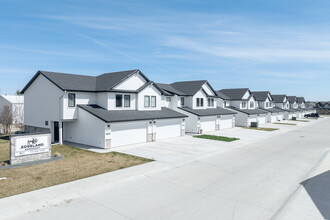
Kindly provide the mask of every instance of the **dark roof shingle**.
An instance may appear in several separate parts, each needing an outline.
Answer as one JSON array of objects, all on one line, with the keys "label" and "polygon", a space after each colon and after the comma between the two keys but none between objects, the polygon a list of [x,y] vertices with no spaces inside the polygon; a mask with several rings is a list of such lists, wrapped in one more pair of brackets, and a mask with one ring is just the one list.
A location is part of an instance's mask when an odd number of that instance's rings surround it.
[{"label": "dark roof shingle", "polygon": [[194,109],[187,107],[181,107],[183,108],[178,108],[193,114],[194,114],[198,116],[206,116],[223,115],[230,115],[237,114],[236,112],[223,108],[219,107],[206,109]]},{"label": "dark roof shingle", "polygon": [[234,100],[242,100],[244,95],[245,95],[248,90],[249,92],[249,89],[247,88],[240,88],[236,89],[223,89],[218,91],[223,94],[229,98],[229,99]]},{"label": "dark roof shingle", "polygon": [[164,107],[160,110],[151,110],[145,111],[131,110],[127,110],[115,111],[107,110],[97,105],[79,105],[77,106],[81,108],[100,119],[108,123],[113,122],[131,121],[142,120],[166,119],[169,118],[182,118],[187,117],[186,115],[182,114],[171,109],[165,108]]}]

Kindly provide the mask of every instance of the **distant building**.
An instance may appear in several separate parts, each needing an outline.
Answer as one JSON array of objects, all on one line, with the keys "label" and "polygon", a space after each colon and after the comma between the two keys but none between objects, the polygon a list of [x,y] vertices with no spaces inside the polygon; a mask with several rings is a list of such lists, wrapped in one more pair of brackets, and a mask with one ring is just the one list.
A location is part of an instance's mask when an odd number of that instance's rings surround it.
[{"label": "distant building", "polygon": [[2,113],[5,108],[7,108],[11,109],[13,117],[13,123],[16,124],[20,124],[24,122],[24,96],[14,95],[0,95],[0,114]]}]

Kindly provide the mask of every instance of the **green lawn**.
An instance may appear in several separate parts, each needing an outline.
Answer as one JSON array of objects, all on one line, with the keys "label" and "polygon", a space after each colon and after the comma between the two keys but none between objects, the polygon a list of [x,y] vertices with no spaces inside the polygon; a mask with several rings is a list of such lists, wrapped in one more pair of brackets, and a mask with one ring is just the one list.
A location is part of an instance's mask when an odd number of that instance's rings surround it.
[{"label": "green lawn", "polygon": [[296,125],[298,124],[288,123],[284,123],[274,122],[276,123],[272,123],[274,124],[287,125]]},{"label": "green lawn", "polygon": [[[121,169],[146,163],[153,160],[116,152],[102,153],[97,153],[64,145],[56,145],[52,147],[52,154],[63,155],[65,159],[47,163],[9,169],[4,169],[0,170],[0,177],[5,177],[8,179],[0,181],[0,199],[6,197],[26,192],[56,185],[96,175]],[[0,161],[9,161],[9,141],[0,138]]]},{"label": "green lawn", "polygon": [[221,136],[211,135],[197,135],[192,137],[199,138],[214,140],[221,141],[230,142],[235,141],[240,139],[238,138],[233,138]]},{"label": "green lawn", "polygon": [[276,128],[269,128],[257,127],[259,128],[251,127],[242,127],[245,129],[257,130],[264,131],[271,131],[280,130]]}]

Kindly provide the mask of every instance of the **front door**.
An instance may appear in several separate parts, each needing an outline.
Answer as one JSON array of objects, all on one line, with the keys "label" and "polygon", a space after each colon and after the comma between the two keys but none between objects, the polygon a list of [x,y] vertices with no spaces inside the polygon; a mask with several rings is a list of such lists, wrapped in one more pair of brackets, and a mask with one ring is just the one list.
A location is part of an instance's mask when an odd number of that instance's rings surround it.
[{"label": "front door", "polygon": [[54,122],[54,142],[59,142],[59,122]]}]

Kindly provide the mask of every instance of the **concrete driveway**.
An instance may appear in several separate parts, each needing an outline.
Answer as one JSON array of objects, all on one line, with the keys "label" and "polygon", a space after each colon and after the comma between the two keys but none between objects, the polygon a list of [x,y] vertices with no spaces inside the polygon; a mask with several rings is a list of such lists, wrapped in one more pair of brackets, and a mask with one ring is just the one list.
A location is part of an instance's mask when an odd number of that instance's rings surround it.
[{"label": "concrete driveway", "polygon": [[[128,146],[117,150],[157,159],[157,161],[142,165],[81,180],[7,198],[0,200],[0,213],[2,219],[116,219],[245,219],[249,220],[268,219],[277,219],[283,211],[289,208],[288,203],[296,191],[301,188],[301,183],[310,177],[311,170],[315,169],[323,155],[330,150],[330,118],[325,118],[320,120],[302,124],[296,127],[286,127],[278,131],[272,132],[252,131],[238,128],[218,132],[230,136],[241,135],[242,141],[229,143],[185,137],[165,140],[158,143],[151,143],[144,145]],[[290,216],[297,220],[293,212]],[[255,137],[254,141],[251,136]]]}]

